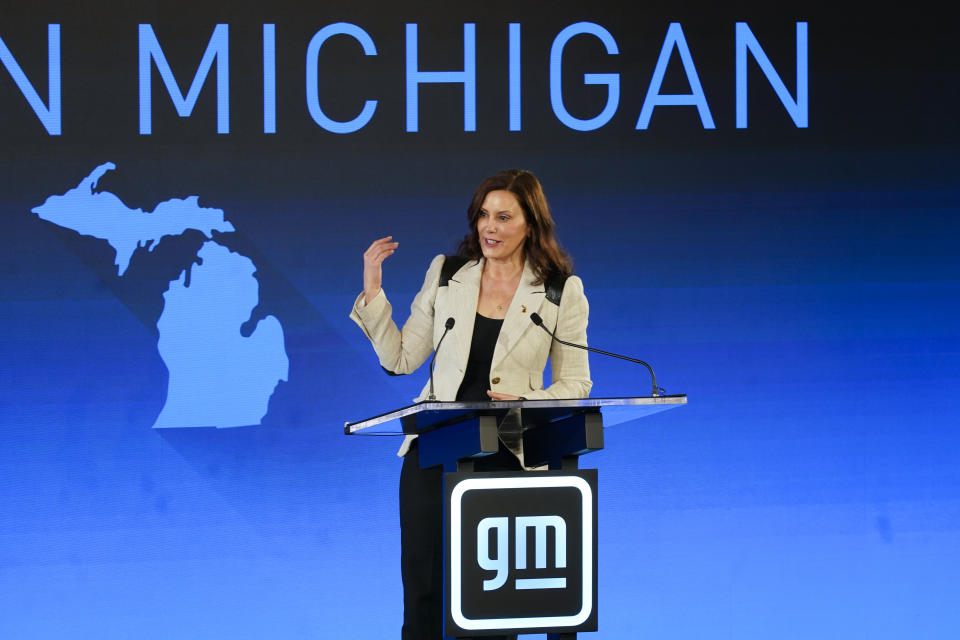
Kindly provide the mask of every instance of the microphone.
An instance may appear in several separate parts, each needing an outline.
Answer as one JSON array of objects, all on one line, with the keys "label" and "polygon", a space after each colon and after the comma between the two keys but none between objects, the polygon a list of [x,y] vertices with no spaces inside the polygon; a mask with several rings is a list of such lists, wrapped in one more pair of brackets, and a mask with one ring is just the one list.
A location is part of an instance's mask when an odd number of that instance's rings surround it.
[{"label": "microphone", "polygon": [[557,338],[555,334],[544,324],[542,318],[535,312],[530,315],[531,321],[536,325],[544,329],[553,339],[562,344],[567,346],[579,348],[588,351],[625,360],[644,365],[648,370],[652,380],[652,396],[657,397],[665,391],[657,385],[656,378],[653,369],[647,362],[634,358],[586,346],[573,343]]},{"label": "microphone", "polygon": [[430,392],[427,400],[433,401],[436,400],[434,392],[434,383],[433,372],[435,359],[443,340],[449,331],[454,327],[455,321],[454,317],[448,317],[445,323],[445,329],[431,359],[430,368]]}]

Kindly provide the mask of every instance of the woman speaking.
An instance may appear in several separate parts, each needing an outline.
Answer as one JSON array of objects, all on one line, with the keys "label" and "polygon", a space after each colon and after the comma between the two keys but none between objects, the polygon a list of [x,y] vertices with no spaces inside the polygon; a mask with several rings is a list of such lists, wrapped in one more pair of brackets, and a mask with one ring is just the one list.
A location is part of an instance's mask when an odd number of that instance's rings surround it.
[{"label": "woman speaking", "polygon": [[[538,314],[559,339],[585,345],[589,307],[579,278],[571,274],[570,258],[556,242],[553,221],[539,180],[529,171],[511,169],[490,176],[479,185],[468,208],[469,232],[460,243],[457,256],[437,256],[432,262],[402,330],[393,322],[391,306],[382,289],[382,263],[399,248],[391,235],[377,240],[364,252],[363,289],[350,314],[371,342],[382,366],[392,374],[408,374],[424,363],[448,330],[435,362],[434,395],[440,401],[475,401],[586,397],[592,388],[586,351],[562,346],[531,322],[531,314]],[[402,639],[442,639],[442,468],[420,469],[415,436],[408,436],[398,454],[404,457],[400,484],[401,566],[404,589],[404,617]],[[522,452],[501,444],[499,453],[477,460],[475,470],[523,469]],[[543,373],[549,356],[552,370],[551,385],[544,387]],[[429,381],[416,400],[426,400],[430,391]]]}]

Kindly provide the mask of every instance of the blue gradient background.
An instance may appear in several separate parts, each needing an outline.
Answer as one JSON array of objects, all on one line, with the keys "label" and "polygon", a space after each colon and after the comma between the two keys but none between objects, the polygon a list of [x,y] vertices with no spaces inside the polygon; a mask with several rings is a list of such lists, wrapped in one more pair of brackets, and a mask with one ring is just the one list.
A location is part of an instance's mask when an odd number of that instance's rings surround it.
[{"label": "blue gradient background", "polygon": [[[606,449],[583,460],[600,469],[600,638],[955,638],[960,631],[956,594],[960,551],[960,292],[957,94],[958,59],[945,23],[920,16],[863,18],[852,11],[751,7],[729,11],[705,4],[627,9],[605,2],[558,5],[548,17],[529,7],[392,9],[342,6],[180,13],[112,6],[100,19],[60,7],[8,12],[0,33],[31,78],[44,78],[46,22],[64,26],[64,136],[48,138],[4,70],[0,75],[3,136],[0,267],[0,636],[7,638],[378,638],[398,636],[400,605],[396,438],[344,438],[341,425],[409,402],[425,377],[387,378],[347,313],[360,284],[361,252],[374,237],[393,233],[402,245],[387,265],[385,287],[402,320],[432,255],[455,248],[469,195],[482,177],[506,165],[529,167],[540,176],[591,303],[590,343],[650,360],[668,392],[689,394],[689,406],[606,430]],[[262,313],[277,315],[284,327],[291,378],[276,389],[262,427],[151,431],[164,399],[167,372],[155,348],[163,291],[202,240],[191,235],[134,255],[128,275],[117,278],[107,243],[60,229],[28,213],[48,195],[64,192],[106,159],[119,165],[100,184],[134,207],[197,193],[202,205],[220,207],[239,232],[218,237],[259,265]],[[317,131],[302,105],[302,62],[281,67],[277,136],[256,135],[259,85],[233,78],[233,134],[215,136],[213,96],[205,89],[193,118],[179,120],[155,84],[154,136],[136,135],[136,23],[153,22],[175,69],[195,65],[215,21],[231,22],[232,74],[258,61],[258,24],[278,22],[278,60],[298,60],[315,29],[341,19],[368,28],[381,53],[368,76],[338,77],[348,111],[357,95],[378,94],[380,109],[368,129],[344,138]],[[531,51],[525,84],[525,131],[507,135],[503,68],[493,72],[494,97],[481,93],[477,134],[462,133],[459,89],[423,91],[422,134],[402,133],[402,64],[389,61],[401,48],[404,21],[453,34],[453,50],[437,44],[436,60],[456,60],[461,23],[470,19],[503,58],[506,22],[522,21]],[[560,27],[590,19],[611,29],[623,49],[618,60],[585,62],[624,74],[624,95],[615,121],[593,135],[570,132],[550,118],[542,59]],[[751,128],[732,128],[732,32],[736,19],[748,21],[778,69],[790,69],[794,20],[811,23],[811,126],[795,129],[757,72],[751,79]],[[690,107],[656,109],[648,132],[632,130],[666,27],[674,19],[683,24],[719,129],[704,132]],[[645,393],[646,375],[620,362],[592,358],[595,397]],[[331,49],[331,67],[351,68],[359,54]],[[111,37],[128,55],[110,57],[98,42]]]}]

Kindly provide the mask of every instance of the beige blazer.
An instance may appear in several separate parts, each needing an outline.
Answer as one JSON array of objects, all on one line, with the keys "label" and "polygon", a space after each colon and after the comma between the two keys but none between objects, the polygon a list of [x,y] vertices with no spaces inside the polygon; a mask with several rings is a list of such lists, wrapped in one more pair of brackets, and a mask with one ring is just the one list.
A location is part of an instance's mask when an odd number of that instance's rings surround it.
[{"label": "beige blazer", "polygon": [[[533,285],[534,274],[527,262],[517,290],[506,313],[492,358],[489,389],[530,399],[587,397],[592,385],[586,351],[561,345],[529,319],[535,311],[559,338],[585,346],[589,308],[580,279],[574,275],[566,279],[560,306],[546,300],[544,284]],[[434,375],[435,396],[442,401],[454,401],[466,369],[472,338],[484,261],[470,261],[455,273],[444,288],[438,285],[444,255],[439,255],[431,262],[422,287],[412,303],[410,315],[401,331],[392,319],[392,307],[382,289],[367,305],[361,292],[350,315],[371,342],[383,368],[397,374],[411,373],[427,360],[443,334],[447,319],[453,317],[455,322],[436,356]],[[551,384],[544,389],[543,373],[549,356],[552,370]],[[415,401],[425,400],[430,392],[428,379]],[[409,437],[398,455],[404,455],[409,445]]]}]

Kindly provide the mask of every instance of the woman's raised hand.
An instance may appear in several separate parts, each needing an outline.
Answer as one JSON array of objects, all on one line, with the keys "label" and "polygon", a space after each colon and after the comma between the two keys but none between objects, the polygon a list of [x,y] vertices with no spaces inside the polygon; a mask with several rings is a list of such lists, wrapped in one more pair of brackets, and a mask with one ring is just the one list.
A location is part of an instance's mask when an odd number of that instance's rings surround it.
[{"label": "woman's raised hand", "polygon": [[372,299],[379,293],[382,285],[382,262],[395,252],[398,246],[398,242],[394,242],[391,235],[374,241],[364,254],[363,285],[365,304],[369,304]]}]

